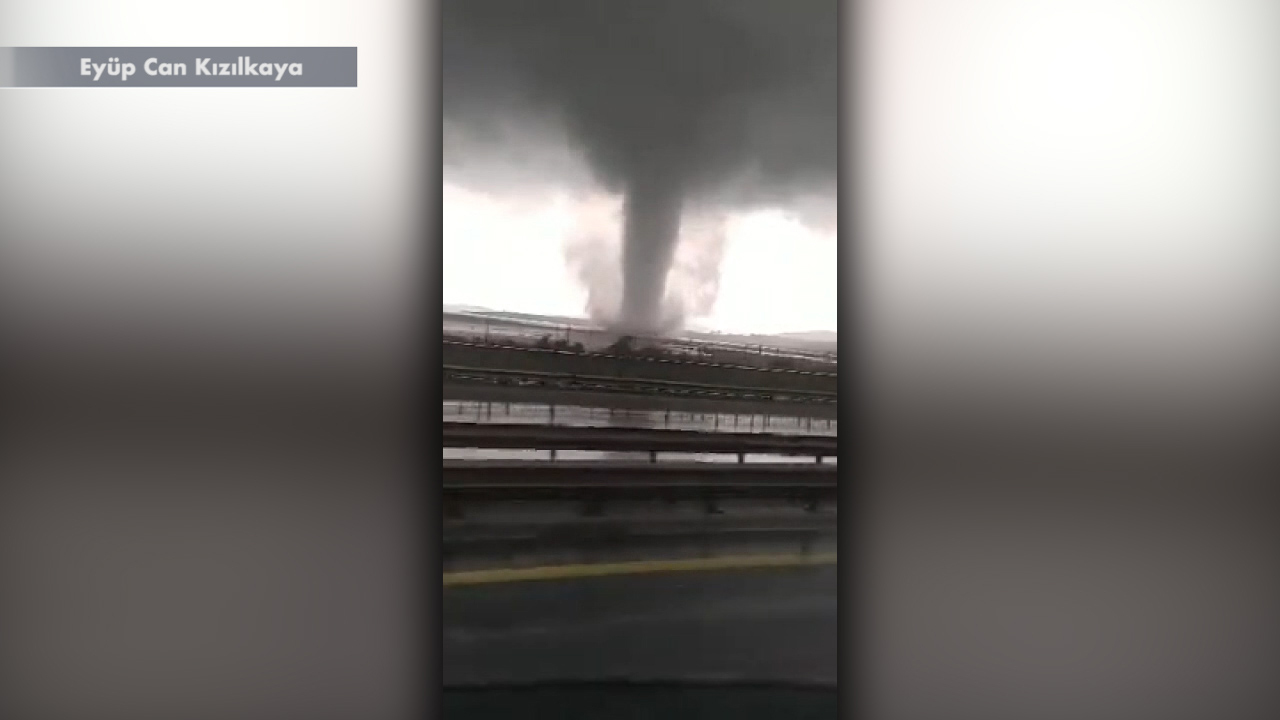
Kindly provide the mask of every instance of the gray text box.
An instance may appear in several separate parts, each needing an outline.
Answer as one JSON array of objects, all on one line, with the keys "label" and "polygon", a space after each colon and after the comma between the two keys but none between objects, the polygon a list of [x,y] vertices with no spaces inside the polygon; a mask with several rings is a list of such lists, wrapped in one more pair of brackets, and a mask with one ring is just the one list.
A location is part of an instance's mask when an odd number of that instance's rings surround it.
[{"label": "gray text box", "polygon": [[357,87],[357,49],[353,47],[22,47],[0,49],[0,87],[345,87]]}]

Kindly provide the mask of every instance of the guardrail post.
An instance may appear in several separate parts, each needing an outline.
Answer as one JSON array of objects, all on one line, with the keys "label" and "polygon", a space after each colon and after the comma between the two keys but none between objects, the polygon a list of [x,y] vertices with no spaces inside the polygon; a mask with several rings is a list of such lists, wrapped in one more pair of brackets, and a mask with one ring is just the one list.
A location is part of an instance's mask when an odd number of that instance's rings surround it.
[{"label": "guardrail post", "polygon": [[738,462],[740,463],[744,463],[745,461],[745,452],[739,452],[738,455]]},{"label": "guardrail post", "polygon": [[651,463],[657,463],[657,450],[651,450],[649,454]]},{"label": "guardrail post", "polygon": [[549,408],[549,420],[548,425],[555,425],[555,405],[550,403]]}]

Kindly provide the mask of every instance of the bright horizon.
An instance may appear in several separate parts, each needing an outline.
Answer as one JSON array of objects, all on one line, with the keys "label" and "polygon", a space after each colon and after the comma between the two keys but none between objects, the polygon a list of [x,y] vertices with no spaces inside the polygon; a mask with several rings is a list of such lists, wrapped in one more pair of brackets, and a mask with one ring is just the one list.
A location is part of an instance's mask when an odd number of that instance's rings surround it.
[{"label": "bright horizon", "polygon": [[[502,311],[586,318],[587,291],[566,260],[565,250],[586,223],[606,241],[617,242],[617,199],[604,194],[578,195],[557,191],[541,197],[504,197],[445,183],[443,190],[442,227],[443,257],[442,304],[480,306]],[[727,215],[719,290],[710,314],[688,318],[689,326],[729,333],[756,333],[837,331],[836,235],[819,235],[778,209]]]}]

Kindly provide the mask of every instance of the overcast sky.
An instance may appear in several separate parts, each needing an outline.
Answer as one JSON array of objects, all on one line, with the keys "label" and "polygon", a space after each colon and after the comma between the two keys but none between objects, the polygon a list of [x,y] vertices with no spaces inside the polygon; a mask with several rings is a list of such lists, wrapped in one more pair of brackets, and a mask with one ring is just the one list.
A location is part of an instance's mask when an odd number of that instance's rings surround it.
[{"label": "overcast sky", "polygon": [[601,322],[648,325],[684,321],[735,331],[834,330],[836,325],[837,3],[833,0],[797,0],[791,3],[709,0],[569,0],[532,4],[509,0],[447,0],[442,6],[445,192],[446,302],[569,314],[587,314]]},{"label": "overcast sky", "polygon": [[[1089,342],[1098,347],[1172,353],[1184,359],[1256,341],[1273,318],[1277,181],[1275,10],[1269,3],[1237,0],[1177,2],[1125,1],[898,0],[868,3],[859,30],[859,167],[864,195],[858,278],[844,277],[845,290],[868,282],[875,308],[897,334],[938,337],[940,330],[1010,338],[1036,336],[1043,346]],[[526,196],[500,189],[481,195],[445,188],[445,301],[570,314],[583,311],[584,295],[561,260],[576,216],[593,212],[588,201]],[[834,239],[763,212],[733,216],[726,237],[722,287],[706,323],[728,330],[835,329],[838,252]],[[468,280],[485,273],[493,282]]]}]

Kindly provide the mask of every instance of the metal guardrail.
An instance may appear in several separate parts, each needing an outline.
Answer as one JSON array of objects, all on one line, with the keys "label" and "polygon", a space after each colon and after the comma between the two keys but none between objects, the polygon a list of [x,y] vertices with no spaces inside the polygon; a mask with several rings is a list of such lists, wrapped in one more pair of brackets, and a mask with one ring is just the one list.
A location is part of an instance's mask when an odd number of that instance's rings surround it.
[{"label": "metal guardrail", "polygon": [[733,408],[726,412],[671,409],[670,404],[654,409],[624,409],[560,402],[522,402],[518,401],[445,399],[443,403],[443,419],[447,422],[519,424],[565,427],[603,427],[687,430],[701,432],[730,432],[833,436],[837,434],[838,423],[837,419],[787,414],[784,407],[778,413],[746,412]]},{"label": "metal guardrail", "polygon": [[593,392],[640,393],[724,399],[755,400],[832,404],[837,403],[837,394],[810,390],[761,388],[690,383],[678,381],[586,375],[444,365],[443,370],[446,379],[500,383],[510,385],[555,385],[563,389],[584,390]]},{"label": "metal guardrail", "polygon": [[[809,511],[816,511],[819,505],[836,501],[838,468],[821,460],[837,453],[836,437],[704,432],[639,428],[543,426],[446,422],[442,434],[444,447],[461,448],[547,449],[554,450],[649,451],[650,462],[604,461],[543,461],[444,460],[442,494],[447,517],[462,518],[465,503],[582,500],[585,515],[602,515],[605,503],[621,500],[668,501],[695,500],[704,504],[707,513],[718,513],[719,502],[724,499],[785,500],[802,502]],[[658,452],[738,453],[739,463],[655,462]],[[746,454],[814,455],[817,463],[743,463]]]},{"label": "metal guardrail", "polygon": [[819,512],[804,511],[796,504],[785,505],[768,514],[723,513],[622,515],[568,516],[561,514],[538,519],[444,518],[442,553],[446,561],[477,555],[498,558],[505,564],[513,557],[523,553],[566,552],[573,553],[615,550],[622,546],[645,551],[696,548],[703,552],[717,545],[732,547],[739,542],[793,545],[802,552],[808,552],[817,543],[831,543],[838,531],[838,520],[835,506]]},{"label": "metal guardrail", "polygon": [[707,432],[688,430],[607,427],[577,427],[487,423],[445,422],[443,429],[443,445],[452,448],[617,451],[722,453],[757,454],[833,457],[837,455],[837,438],[833,436],[793,435],[761,433]]},{"label": "metal guardrail", "polygon": [[751,372],[800,375],[837,378],[837,372],[766,367],[668,357],[643,355],[619,355],[605,352],[581,351],[495,343],[445,339],[442,344],[463,347],[472,347],[515,352],[557,355],[620,361],[657,363]]},{"label": "metal guardrail", "polygon": [[837,494],[837,469],[834,465],[812,464],[727,464],[695,463],[496,461],[444,461],[442,493],[447,512],[457,512],[464,501],[490,501],[582,500],[597,506],[612,500],[698,500],[708,503],[709,509],[717,500],[735,498],[802,500],[815,509],[820,502],[834,502]]}]

